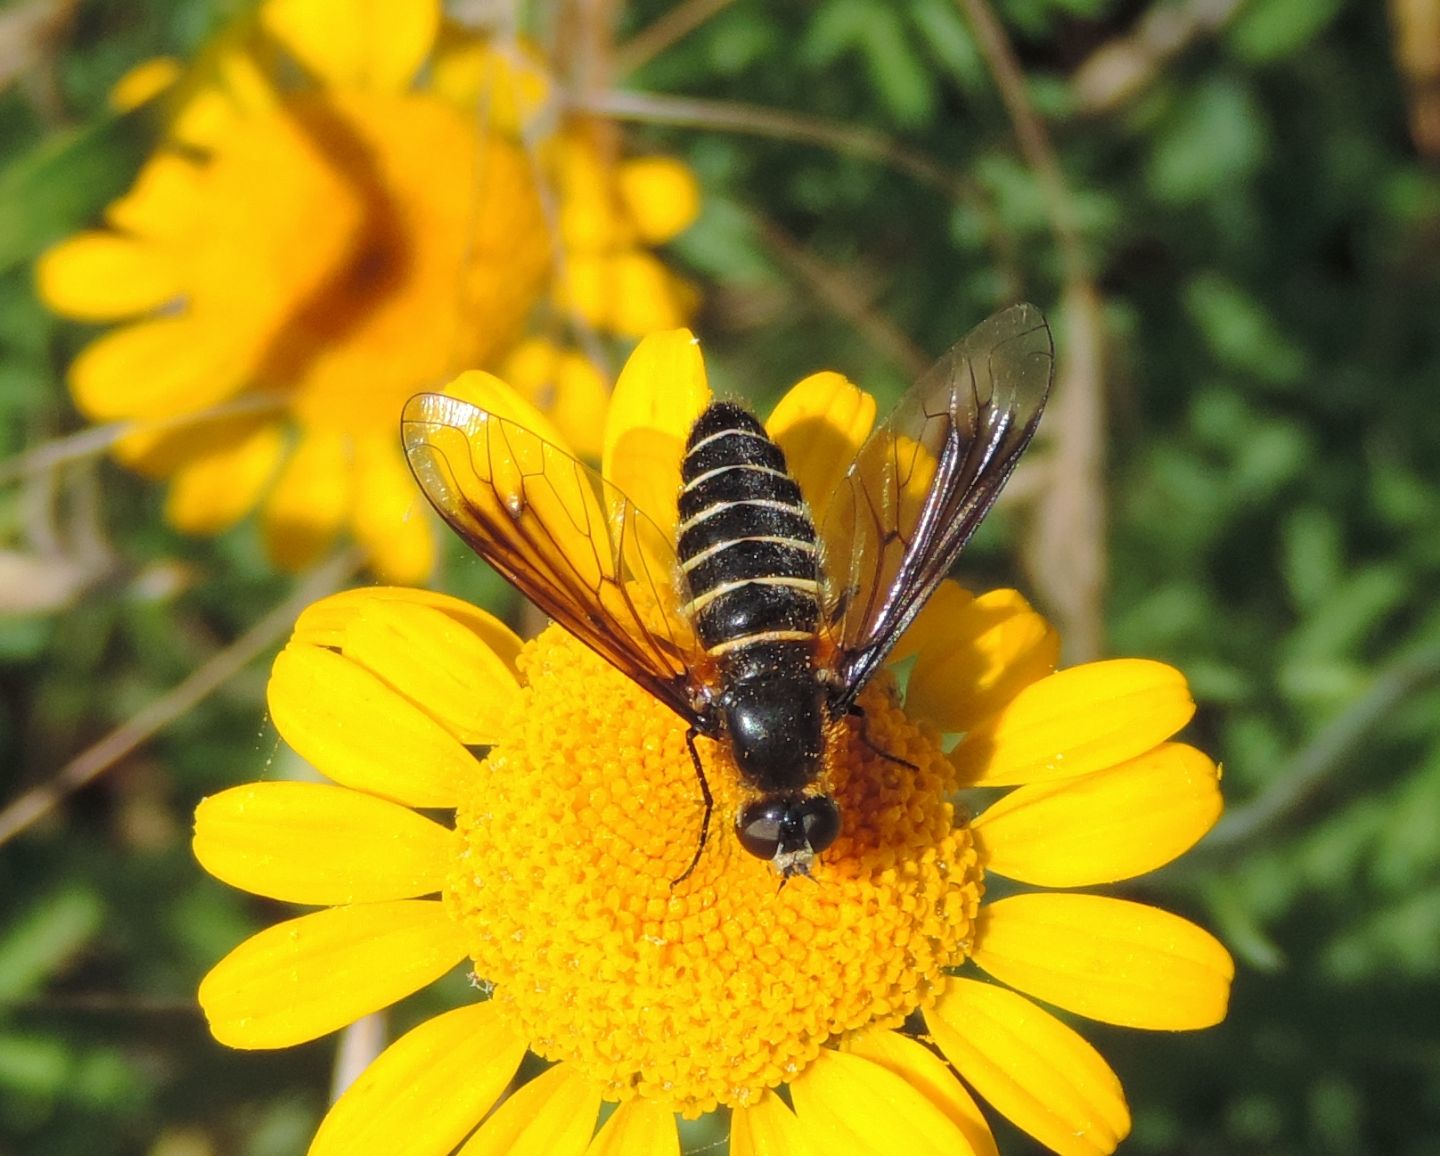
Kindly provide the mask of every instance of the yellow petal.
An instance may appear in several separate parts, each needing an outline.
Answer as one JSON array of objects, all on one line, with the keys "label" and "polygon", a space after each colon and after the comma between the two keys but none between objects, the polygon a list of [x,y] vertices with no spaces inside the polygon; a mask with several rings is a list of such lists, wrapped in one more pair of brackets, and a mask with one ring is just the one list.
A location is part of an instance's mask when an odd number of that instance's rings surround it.
[{"label": "yellow petal", "polygon": [[574,452],[551,420],[538,408],[507,383],[488,373],[472,370],[462,374],[447,385],[442,392],[467,402],[531,431],[544,440],[573,456]]},{"label": "yellow petal", "polygon": [[996,1156],[995,1138],[979,1107],[953,1072],[933,1051],[906,1035],[891,1031],[868,1031],[851,1041],[851,1051],[892,1071],[943,1112],[965,1137],[975,1156]]},{"label": "yellow petal", "polygon": [[439,611],[468,630],[512,672],[518,669],[516,661],[523,645],[522,640],[504,623],[493,615],[458,598],[426,590],[399,587],[371,586],[342,591],[310,604],[301,614],[294,627],[292,641],[343,650],[352,623],[373,611],[384,615],[384,607],[396,603]]},{"label": "yellow petal", "polygon": [[155,57],[143,61],[129,69],[112,87],[108,96],[108,103],[115,112],[124,113],[139,107],[171,86],[181,77],[183,69],[179,61],[171,57]]},{"label": "yellow petal", "polygon": [[612,397],[606,425],[602,473],[672,538],[677,519],[681,458],[690,429],[711,398],[699,345],[687,329],[653,334],[637,345],[622,371]]},{"label": "yellow petal", "polygon": [[880,1064],[902,1078],[943,1112],[960,1129],[976,1156],[997,1156],[998,1150],[992,1133],[979,1107],[950,1068],[930,1050],[914,1039],[890,1030],[870,1030],[852,1040],[850,1049],[853,1053]]},{"label": "yellow petal", "polygon": [[1061,1156],[1105,1156],[1130,1132],[1130,1117],[1118,1078],[1096,1051],[1074,1031],[1024,997],[998,986],[952,977],[936,1006],[925,1013],[926,1023],[937,1045],[961,1075],[992,1107]]},{"label": "yellow petal", "polygon": [[326,1114],[306,1156],[349,1156],[361,1152],[450,1153],[490,1109],[508,1086],[527,1050],[527,1044],[500,1021],[494,1003],[484,1002],[462,1007],[428,1020],[395,1041],[373,1061]]},{"label": "yellow petal", "polygon": [[572,1065],[560,1063],[521,1087],[502,1104],[461,1149],[459,1156],[581,1156],[591,1140],[600,1107],[600,1095],[597,1086],[575,1072]]},{"label": "yellow petal", "polygon": [[145,313],[179,297],[183,290],[182,272],[175,258],[153,243],[107,232],[96,231],[78,234],[47,250],[36,265],[37,289],[43,301],[56,312],[85,321],[107,321]]},{"label": "yellow petal", "polygon": [[88,345],[72,363],[69,378],[72,395],[78,408],[92,421],[161,418],[210,406],[232,395],[241,386],[246,367],[221,336],[185,316],[142,321],[112,331]]},{"label": "yellow petal", "polygon": [[261,8],[261,20],[266,31],[278,40],[310,71],[327,83],[338,87],[351,86],[374,90],[396,90],[405,88],[433,46],[440,22],[440,0],[268,0]]},{"label": "yellow petal", "polygon": [[1176,733],[1194,714],[1194,704],[1182,674],[1165,664],[1141,659],[1118,659],[1091,663],[1060,671],[1023,689],[998,715],[964,737],[951,756],[964,782],[980,785],[1007,785],[1071,778],[1115,765],[1146,752]]},{"label": "yellow petal", "polygon": [[1184,919],[1147,905],[1105,897],[1075,894],[1024,894],[982,906],[973,956],[976,963],[995,977],[1035,997],[1089,1018],[1130,1027],[1164,1030],[1187,1030],[1212,1026],[1224,1018],[1234,968],[1228,952],[1212,935]]},{"label": "yellow petal", "polygon": [[279,110],[282,99],[272,81],[272,60],[258,58],[252,20],[245,17],[231,22],[218,36],[212,38],[176,95],[179,106],[168,129],[172,139],[201,153],[213,152],[238,133],[245,122],[255,123]]},{"label": "yellow petal", "polygon": [[267,689],[267,699],[273,723],[292,748],[324,774],[340,784],[416,807],[454,807],[462,779],[474,774],[474,757],[446,730],[363,667],[341,656],[314,646],[291,644],[276,659]]},{"label": "yellow petal", "polygon": [[590,135],[581,130],[562,133],[553,143],[552,160],[558,192],[558,226],[567,261],[597,259],[629,241],[632,235],[630,224],[620,214],[610,167],[601,157]]},{"label": "yellow petal", "polygon": [[392,431],[382,438],[360,438],[356,444],[356,497],[354,505],[355,538],[367,549],[373,570],[385,581],[400,583],[421,582],[432,573],[436,559],[436,541],[428,515],[428,508],[415,483]]},{"label": "yellow petal", "polygon": [[519,695],[519,679],[514,664],[491,649],[483,638],[440,609],[409,602],[373,600],[358,608],[345,629],[341,646],[344,656],[362,665],[467,745],[493,744],[500,738],[500,722]]},{"label": "yellow petal", "polygon": [[955,1156],[973,1152],[964,1133],[944,1110],[890,1069],[860,1056],[823,1049],[818,1058],[789,1084],[796,1115],[812,1144],[821,1151],[842,1152],[862,1156]]},{"label": "yellow petal", "polygon": [[647,252],[631,251],[621,253],[606,263],[604,274],[609,306],[604,317],[596,323],[621,336],[639,338],[652,333],[685,325],[693,311],[693,305],[680,282],[660,259]]},{"label": "yellow petal", "polygon": [[680,1156],[680,1144],[673,1113],[650,1101],[634,1099],[620,1105],[600,1130],[586,1150],[586,1156]]},{"label": "yellow petal", "polygon": [[525,45],[495,45],[452,24],[443,24],[431,68],[430,89],[459,106],[479,124],[487,125],[504,134],[519,135],[549,100],[551,85],[542,62],[532,58]]},{"label": "yellow petal", "polygon": [[274,423],[274,417],[264,413],[244,416],[215,416],[214,409],[152,422],[135,423],[131,431],[116,441],[110,449],[114,457],[128,468],[152,478],[166,477],[188,464],[213,454],[224,454],[263,426]]},{"label": "yellow petal", "polygon": [[972,824],[986,872],[1046,887],[1076,887],[1112,882],[1143,874],[1173,860],[1197,842],[1216,822],[1222,809],[1218,769],[1204,753],[1183,744],[1166,743],[1135,759],[1081,778],[1019,787],[988,807]]},{"label": "yellow petal", "polygon": [[964,613],[966,607],[974,600],[974,596],[953,580],[945,578],[938,586],[920,612],[901,636],[888,661],[892,666],[918,654],[931,638],[947,621]]},{"label": "yellow petal", "polygon": [[831,495],[874,425],[876,400],[837,373],[827,371],[813,374],[792,387],[775,407],[766,423],[767,432],[780,446],[818,525],[823,526]]},{"label": "yellow petal", "polygon": [[737,1107],[732,1112],[729,1156],[820,1156],[808,1142],[805,1131],[793,1113],[780,1097],[772,1092],[765,1092],[758,1101],[745,1107]]},{"label": "yellow petal", "polygon": [[979,595],[951,616],[927,615],[921,635],[925,640],[907,686],[906,709],[912,716],[928,722],[944,734],[969,731],[1012,701],[1023,688],[1051,674],[1059,661],[1060,637],[1016,590],[998,590]]},{"label": "yellow petal", "polygon": [[262,513],[266,551],[277,567],[296,572],[317,561],[333,540],[351,508],[353,488],[353,463],[349,439],[336,431],[310,430],[303,436],[283,468]]},{"label": "yellow petal", "polygon": [[644,157],[630,160],[620,164],[618,175],[619,190],[639,239],[646,244],[659,244],[669,240],[687,228],[698,217],[700,206],[699,186],[694,174],[686,165],[668,157]]},{"label": "yellow petal", "polygon": [[253,509],[276,472],[284,450],[284,437],[273,423],[254,428],[232,444],[213,448],[176,470],[166,501],[165,517],[170,524],[186,533],[207,534],[220,532],[238,521]]},{"label": "yellow petal", "polygon": [[319,783],[278,781],[243,785],[204,799],[196,809],[193,850],[201,865],[216,878],[252,893],[293,903],[329,905],[411,898],[438,892],[456,855],[452,832],[409,809],[367,794]]},{"label": "yellow petal", "polygon": [[201,218],[202,170],[194,160],[174,152],[162,151],[152,156],[141,169],[131,190],[106,208],[106,219],[115,229],[142,238],[172,240],[184,234]]},{"label": "yellow petal", "polygon": [[501,376],[538,407],[549,414],[566,441],[583,460],[598,461],[603,450],[603,435],[610,395],[606,378],[589,358],[576,350],[562,350],[543,338],[533,338],[520,343],[502,365]]},{"label": "yellow petal", "polygon": [[245,941],[217,964],[201,983],[198,997],[216,1039],[230,1047],[249,1049],[286,1047],[320,1037],[389,1005],[436,980],[466,956],[461,932],[439,901],[405,900],[326,909],[270,927]]}]

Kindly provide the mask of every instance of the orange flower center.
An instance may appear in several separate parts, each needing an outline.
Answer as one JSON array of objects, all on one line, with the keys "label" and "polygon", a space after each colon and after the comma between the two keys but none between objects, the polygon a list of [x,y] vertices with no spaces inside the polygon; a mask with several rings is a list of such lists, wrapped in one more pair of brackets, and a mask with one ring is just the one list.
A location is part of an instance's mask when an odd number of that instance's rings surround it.
[{"label": "orange flower center", "polygon": [[672,887],[695,853],[703,807],[681,720],[559,628],[550,627],[521,656],[528,683],[501,742],[489,753],[456,816],[463,849],[446,891],[451,910],[469,934],[469,952],[503,1014],[541,1056],[575,1064],[617,1100],[640,1094],[691,1115],[747,1102],[802,1070],[826,1043],[869,1025],[894,1026],[931,1000],[947,969],[965,958],[982,890],[981,872],[968,828],[946,800],[955,778],[939,748],[902,712],[882,679],[863,696],[869,744],[848,719],[832,742],[823,783],[841,806],[845,832],[817,863],[813,879],[795,878],[782,887],[770,867],[741,850],[730,826],[746,794],[719,744],[698,741],[715,804],[712,831],[693,875]]}]

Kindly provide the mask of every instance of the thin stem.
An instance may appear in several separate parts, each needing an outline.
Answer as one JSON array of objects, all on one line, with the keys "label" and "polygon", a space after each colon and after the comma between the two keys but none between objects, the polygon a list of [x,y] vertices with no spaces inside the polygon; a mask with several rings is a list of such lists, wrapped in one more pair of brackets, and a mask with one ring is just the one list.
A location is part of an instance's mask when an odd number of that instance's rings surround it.
[{"label": "thin stem", "polygon": [[617,75],[624,76],[638,69],[730,5],[734,0],[685,0],[673,7],[620,47],[615,54],[614,63]]},{"label": "thin stem", "polygon": [[173,432],[210,422],[280,411],[285,405],[285,399],[274,395],[257,393],[196,412],[153,421],[125,421],[102,424],[51,440],[0,463],[0,485],[103,454],[126,437],[140,432],[151,433]]},{"label": "thin stem", "polygon": [[1206,839],[1199,849],[1203,854],[1231,856],[1268,835],[1317,795],[1332,779],[1342,772],[1365,737],[1411,695],[1440,679],[1440,643],[1432,643],[1393,660],[1376,677],[1367,691],[1321,730],[1308,744],[1295,753],[1272,780],[1271,785],[1252,801],[1228,815]]},{"label": "thin stem", "polygon": [[302,609],[349,578],[360,566],[363,554],[351,547],[309,573],[293,593],[226,648],[217,653],[185,679],[61,767],[49,780],[29,789],[0,811],[0,846],[53,810],[61,801],[96,778],[217,690],[285,635]]},{"label": "thin stem", "polygon": [[1003,27],[985,0],[956,0],[972,27],[1009,115],[1021,151],[1038,183],[1061,258],[1066,341],[1048,436],[1052,449],[1049,480],[1028,535],[1026,553],[1035,579],[1060,622],[1070,661],[1086,661],[1104,652],[1104,594],[1107,578],[1105,551],[1106,527],[1104,401],[1104,333],[1102,304],[1060,162],[1045,125],[1029,100],[1025,78]]},{"label": "thin stem", "polygon": [[807,250],[776,223],[757,217],[756,224],[767,242],[794,272],[803,279],[836,314],[853,325],[874,347],[912,377],[917,377],[929,367],[930,359],[888,318],[876,310],[854,277],[848,271],[836,268]]},{"label": "thin stem", "polygon": [[775,139],[799,141],[878,161],[962,200],[977,196],[974,187],[965,177],[942,166],[924,154],[894,143],[886,135],[869,129],[818,118],[732,102],[720,102],[623,91],[574,95],[573,107],[580,111],[615,117],[621,120],[727,131]]}]

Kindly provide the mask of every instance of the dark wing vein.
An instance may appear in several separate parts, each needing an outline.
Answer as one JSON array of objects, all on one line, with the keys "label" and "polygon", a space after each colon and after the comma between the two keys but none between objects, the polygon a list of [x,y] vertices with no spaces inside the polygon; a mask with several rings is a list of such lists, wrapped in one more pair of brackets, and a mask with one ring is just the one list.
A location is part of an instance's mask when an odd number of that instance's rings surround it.
[{"label": "dark wing vein", "polygon": [[845,691],[837,706],[848,707],[944,577],[994,501],[1036,429],[1053,377],[1053,348],[1047,323],[1035,306],[1018,305],[993,316],[964,338],[909,392],[883,424],[870,435],[830,501],[825,530],[837,603],[830,632],[840,657],[838,669]]},{"label": "dark wing vein", "polygon": [[592,469],[523,426],[456,398],[424,393],[407,402],[401,422],[403,448],[418,483],[436,510],[470,547],[549,616],[688,721],[695,721],[686,656],[695,650],[689,626],[676,612],[670,581],[677,568],[669,538],[637,506]]}]

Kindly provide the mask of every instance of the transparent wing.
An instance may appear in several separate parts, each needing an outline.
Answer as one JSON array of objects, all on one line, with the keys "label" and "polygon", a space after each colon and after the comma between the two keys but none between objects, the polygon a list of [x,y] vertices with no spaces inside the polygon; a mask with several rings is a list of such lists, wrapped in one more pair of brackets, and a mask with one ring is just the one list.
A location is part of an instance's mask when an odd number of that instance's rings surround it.
[{"label": "transparent wing", "polygon": [[526,428],[462,400],[437,394],[420,394],[408,400],[401,418],[402,445],[418,484],[437,511],[471,548],[553,619],[688,721],[695,722],[686,657],[697,650],[689,624],[673,610],[674,549],[663,531],[594,470]]},{"label": "transparent wing", "polygon": [[830,500],[824,527],[833,600],[828,631],[837,653],[844,694],[838,706],[848,707],[953,564],[1000,491],[1037,427],[1053,376],[1053,345],[1047,321],[1036,307],[1024,303],[1004,310],[981,324],[952,349],[905,396],[884,423],[872,431]]}]

